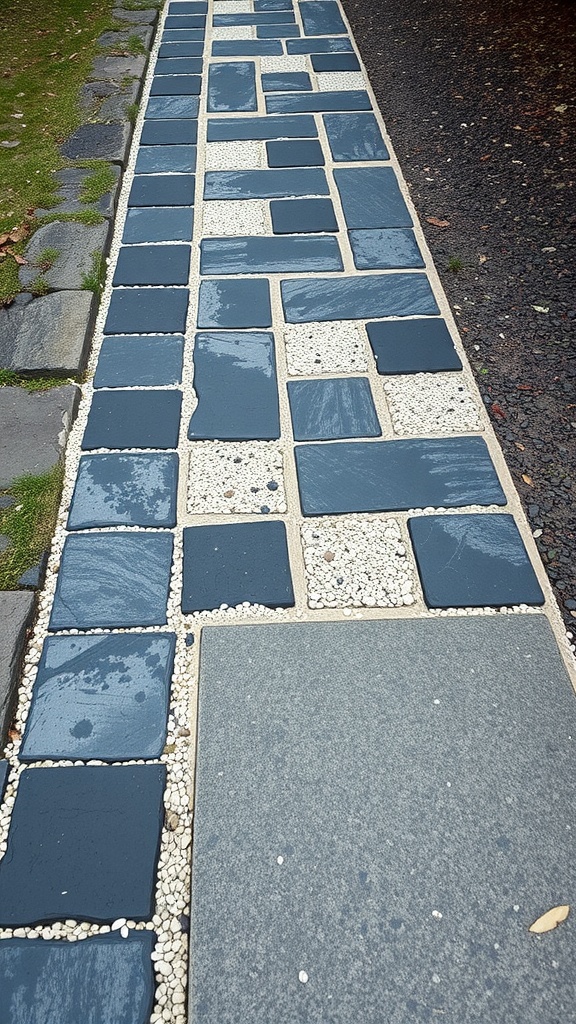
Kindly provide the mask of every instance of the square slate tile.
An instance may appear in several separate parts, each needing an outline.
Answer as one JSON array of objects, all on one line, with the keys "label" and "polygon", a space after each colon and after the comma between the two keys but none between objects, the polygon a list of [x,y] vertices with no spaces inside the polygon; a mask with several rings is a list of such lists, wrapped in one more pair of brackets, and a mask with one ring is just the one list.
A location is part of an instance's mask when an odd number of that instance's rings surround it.
[{"label": "square slate tile", "polygon": [[199,98],[194,96],[187,95],[183,96],[154,96],[150,97],[145,114],[145,118],[155,120],[178,119],[194,119],[198,117],[199,105]]},{"label": "square slate tile", "polygon": [[292,72],[278,73],[263,73],[261,77],[262,79],[262,87],[264,92],[305,91],[312,91],[312,86],[309,74],[305,72]]},{"label": "square slate tile", "polygon": [[290,323],[361,319],[368,319],[372,317],[434,315],[439,311],[427,277],[423,274],[390,273],[386,275],[376,275],[333,278],[288,280],[280,283],[286,321]]},{"label": "square slate tile", "polygon": [[121,246],[113,279],[113,285],[184,285],[188,282],[190,257],[190,245],[167,245],[158,246]]},{"label": "square slate tile", "polygon": [[82,443],[83,450],[102,448],[157,448],[164,449],[177,447],[182,393],[178,390],[160,390],[98,391],[94,394]]},{"label": "square slate tile", "polygon": [[445,321],[440,319],[411,319],[402,321],[374,322],[366,325],[369,341],[375,357],[377,369],[380,374],[403,374],[425,372],[437,372],[463,369]]},{"label": "square slate tile", "polygon": [[339,4],[333,0],[302,0],[299,5],[304,27],[305,36],[316,36],[346,34],[347,29],[341,16]]},{"label": "square slate tile", "polygon": [[212,44],[212,56],[281,56],[283,52],[281,42],[277,40],[249,40],[215,40]]},{"label": "square slate tile", "polygon": [[269,288],[268,280],[222,280],[202,281],[200,285],[198,312],[198,328],[241,328],[270,327],[272,323]]},{"label": "square slate tile", "polygon": [[344,438],[378,436],[382,433],[372,397],[369,381],[363,378],[336,378],[331,380],[320,380],[290,381],[287,385],[294,435],[296,441],[325,440]]},{"label": "square slate tile", "polygon": [[544,597],[517,526],[512,515],[490,514],[464,514],[414,517],[407,520],[426,603],[430,608],[440,608],[526,605],[540,605],[544,603]]},{"label": "square slate tile", "polygon": [[389,167],[338,168],[333,172],[340,196],[347,225],[350,229],[358,228],[411,227],[413,222],[401,193],[394,171],[390,166]]},{"label": "square slate tile", "polygon": [[184,529],[184,553],[182,609],[185,614],[197,611],[218,609],[223,602],[232,607],[247,601],[273,608],[294,606],[294,599],[284,522],[265,521],[213,526],[199,526]]},{"label": "square slate tile", "polygon": [[178,457],[176,453],[162,454],[139,454],[97,455],[83,456],[80,460],[78,473],[68,519],[68,529],[72,531],[109,526],[173,527],[176,523],[177,488],[178,476]]},{"label": "square slate tile", "polygon": [[197,141],[197,120],[192,118],[179,118],[181,119],[155,120],[146,120],[143,125],[140,142],[141,146],[157,146],[191,144],[195,145]]},{"label": "square slate tile", "polygon": [[217,171],[207,172],[205,176],[204,199],[238,199],[287,197],[307,195],[329,195],[329,189],[325,173],[321,168],[289,168],[283,169],[232,171]]},{"label": "square slate tile", "polygon": [[283,234],[325,232],[338,232],[338,227],[331,199],[297,199],[295,200],[279,200],[270,202],[270,209],[274,234]]},{"label": "square slate tile", "polygon": [[359,270],[378,269],[423,268],[425,264],[421,254],[412,229],[408,228],[384,228],[353,230],[348,232],[355,265]]},{"label": "square slate tile", "polygon": [[155,146],[140,146],[135,167],[135,174],[146,174],[172,172],[194,172],[196,168],[196,145],[171,145]]},{"label": "square slate tile", "polygon": [[337,240],[333,237],[313,237],[291,236],[269,237],[247,236],[249,237],[204,239],[201,244],[201,274],[275,273],[308,272],[334,270],[344,270]]},{"label": "square slate tile", "polygon": [[187,40],[180,42],[163,42],[160,46],[158,53],[158,59],[188,57],[202,57],[203,53],[204,45],[203,41],[193,41]]},{"label": "square slate tile", "polygon": [[318,140],[303,140],[295,141],[290,140],[286,141],[270,141],[266,143],[268,167],[301,167],[310,166],[315,167],[324,166],[325,162],[321,145]]},{"label": "square slate tile", "polygon": [[45,641],[35,683],[20,756],[24,762],[61,759],[118,761],[159,758],[165,746],[170,688],[176,637],[172,634],[120,634],[105,636],[51,636]]},{"label": "square slate tile", "polygon": [[136,207],[127,211],[122,241],[126,243],[132,243],[162,241],[191,241],[193,232],[194,212],[192,207],[154,207],[140,208]]},{"label": "square slate tile", "polygon": [[154,76],[177,75],[202,74],[203,61],[200,57],[180,56],[174,56],[166,58],[159,58],[156,63],[154,70]]},{"label": "square slate tile", "polygon": [[338,91],[286,94],[277,94],[267,95],[265,100],[267,113],[295,113],[306,112],[371,110],[370,98],[365,90],[342,90]]},{"label": "square slate tile", "polygon": [[416,508],[439,507],[457,507],[475,504],[484,505],[504,505],[506,501],[484,440],[474,436],[443,439],[424,439],[372,442],[357,442],[298,446],[295,451],[302,510],[305,516],[361,512],[394,511]]},{"label": "square slate tile", "polygon": [[61,629],[74,629],[140,627],[165,624],[173,545],[172,533],[164,532],[134,532],[118,531],[112,532],[69,535],[65,541],[49,628],[52,632]]},{"label": "square slate tile", "polygon": [[286,46],[288,54],[308,54],[332,52],[353,52],[353,48],[349,39],[340,37],[333,38],[319,37],[319,38],[295,40],[288,40]]},{"label": "square slate tile", "polygon": [[360,63],[354,53],[329,53],[323,54],[317,53],[311,55],[311,61],[312,67],[315,72],[332,72],[355,71],[360,70]]},{"label": "square slate tile", "polygon": [[333,159],[337,161],[380,161],[389,159],[389,154],[382,138],[381,132],[375,117],[373,113],[360,113],[332,114],[328,113],[323,115],[323,119]]},{"label": "square slate tile", "polygon": [[210,63],[209,68],[207,108],[209,112],[242,111],[256,111],[257,107],[255,65],[253,61],[235,62],[229,61],[220,63]]},{"label": "square slate tile", "polygon": [[154,978],[151,956],[157,936],[151,931],[141,931],[123,939],[118,932],[91,937],[74,943],[57,940],[31,939],[5,939],[0,946],[0,1018],[13,1024],[39,1024],[38,1012],[41,1006],[45,1024],[74,1024],[89,1017],[91,1024],[147,1024],[153,1009],[154,997]]},{"label": "square slate tile", "polygon": [[144,288],[114,289],[104,329],[104,334],[164,333],[181,332],[185,330],[189,294],[188,290],[181,288]]},{"label": "square slate tile", "polygon": [[230,333],[213,332],[196,335],[194,350],[194,388],[199,401],[191,419],[188,434],[190,439],[248,440],[253,439],[274,439],[280,437],[280,428],[274,344],[274,336],[270,333]]},{"label": "square slate tile", "polygon": [[21,776],[8,837],[8,850],[0,865],[0,925],[19,926],[65,919],[109,923],[121,916],[137,921],[149,919],[153,912],[155,874],[163,812],[162,798],[166,772],[165,765],[120,765],[25,769]]},{"label": "square slate tile", "polygon": [[194,202],[195,177],[191,174],[169,174],[153,175],[135,176],[131,189],[128,202],[128,207],[192,206]]},{"label": "square slate tile", "polygon": [[180,383],[182,372],[184,337],[180,335],[167,335],[145,336],[108,336],[104,339],[100,352],[93,382],[94,389],[140,386],[162,386]]},{"label": "square slate tile", "polygon": [[281,138],[294,138],[317,137],[317,128],[313,117],[307,116],[281,117],[262,116],[251,118],[232,118],[208,119],[207,141],[263,140]]},{"label": "square slate tile", "polygon": [[300,31],[297,25],[293,24],[276,24],[278,25],[258,26],[256,30],[257,39],[290,38],[300,37]]}]

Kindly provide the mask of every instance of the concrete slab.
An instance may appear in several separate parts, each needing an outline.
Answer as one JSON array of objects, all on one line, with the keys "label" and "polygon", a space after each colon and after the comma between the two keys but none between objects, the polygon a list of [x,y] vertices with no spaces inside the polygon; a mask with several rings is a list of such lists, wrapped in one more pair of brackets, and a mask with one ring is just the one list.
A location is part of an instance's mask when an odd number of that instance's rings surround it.
[{"label": "concrete slab", "polygon": [[46,472],[56,465],[62,456],[70,428],[75,417],[81,391],[74,385],[65,385],[39,393],[30,393],[21,388],[13,387],[0,388],[0,489],[8,489],[14,481],[27,474],[39,475]]},{"label": "concrete slab", "polygon": [[96,295],[89,291],[66,290],[57,292],[38,298],[24,306],[13,303],[10,307],[0,310],[0,367],[18,372],[27,371],[38,372],[77,373],[84,368],[93,324],[98,304]]},{"label": "concrete slab", "polygon": [[26,631],[32,619],[34,608],[34,596],[28,592],[4,591],[0,593],[0,748],[5,744],[13,710],[20,670],[26,639]]},{"label": "concrete slab", "polygon": [[[108,221],[99,225],[89,226],[73,222],[54,222],[40,228],[33,236],[26,249],[25,255],[30,264],[19,269],[20,284],[24,287],[30,285],[34,279],[40,275],[45,279],[51,289],[58,290],[82,290],[85,276],[93,271],[93,253],[107,254],[111,226]],[[57,250],[59,254],[48,271],[44,271],[37,265],[41,254],[47,249]]]}]

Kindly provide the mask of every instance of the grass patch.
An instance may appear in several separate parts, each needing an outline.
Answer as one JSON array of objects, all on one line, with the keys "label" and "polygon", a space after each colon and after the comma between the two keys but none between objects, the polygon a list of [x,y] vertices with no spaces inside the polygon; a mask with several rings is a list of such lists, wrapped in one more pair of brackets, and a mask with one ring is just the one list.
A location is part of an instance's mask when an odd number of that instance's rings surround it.
[{"label": "grass patch", "polygon": [[57,465],[52,471],[39,476],[26,476],[15,482],[10,489],[1,493],[11,495],[15,500],[15,504],[7,510],[0,510],[0,532],[10,538],[12,546],[0,555],[0,590],[16,589],[18,580],[22,574],[37,563],[43,551],[49,546],[55,527],[63,480],[63,466]]},{"label": "grass patch", "polygon": [[79,197],[81,202],[86,203],[92,203],[97,201],[114,187],[117,179],[109,164],[103,162],[95,167],[92,172],[85,180],[82,186]]},{"label": "grass patch", "polygon": [[31,376],[29,377],[18,374],[10,370],[0,368],[0,387],[20,387],[30,392],[40,392],[69,383],[74,383],[77,378],[65,377],[55,377],[44,375]]},{"label": "grass patch", "polygon": [[464,264],[462,260],[458,257],[449,257],[447,268],[451,273],[457,273],[464,269]]},{"label": "grass patch", "polygon": [[40,275],[33,280],[27,287],[27,290],[36,297],[47,295],[49,292],[49,285],[45,278]]},{"label": "grass patch", "polygon": [[130,103],[125,108],[125,113],[126,117],[132,125],[135,125],[137,119],[139,108],[139,103]]},{"label": "grass patch", "polygon": [[82,273],[82,288],[91,291],[100,296],[103,290],[106,276],[106,262],[101,252],[95,251],[92,255],[92,267],[90,273]]},{"label": "grass patch", "polygon": [[39,255],[36,262],[36,265],[43,273],[51,269],[55,262],[61,254],[59,250],[51,247],[46,247]]},{"label": "grass patch", "polygon": [[135,56],[148,53],[140,37],[136,35],[132,35],[128,38],[125,48],[128,53]]}]

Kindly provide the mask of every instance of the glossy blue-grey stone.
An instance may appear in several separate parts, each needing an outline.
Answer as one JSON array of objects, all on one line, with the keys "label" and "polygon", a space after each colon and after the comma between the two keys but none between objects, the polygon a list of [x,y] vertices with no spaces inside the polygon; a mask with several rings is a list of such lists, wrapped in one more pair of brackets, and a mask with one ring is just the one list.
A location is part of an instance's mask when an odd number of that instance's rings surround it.
[{"label": "glossy blue-grey stone", "polygon": [[113,279],[113,285],[184,285],[188,281],[190,257],[190,245],[167,245],[160,246],[121,246]]},{"label": "glossy blue-grey stone", "polygon": [[360,70],[360,64],[357,57],[354,53],[328,53],[322,54],[316,53],[311,55],[311,61],[312,67],[315,72],[331,72],[354,71]]},{"label": "glossy blue-grey stone", "polygon": [[353,52],[352,42],[347,38],[325,38],[321,38],[294,40],[288,40],[286,46],[288,54],[307,54],[331,52]]},{"label": "glossy blue-grey stone", "polygon": [[201,0],[188,0],[188,3],[183,0],[174,0],[169,4],[168,13],[172,15],[206,14],[208,9],[208,3]]},{"label": "glossy blue-grey stone", "polygon": [[142,129],[140,142],[141,146],[190,145],[195,145],[197,141],[197,120],[193,118],[179,118],[181,119],[155,120],[145,120]]},{"label": "glossy blue-grey stone", "polygon": [[232,607],[247,601],[273,608],[294,606],[294,597],[288,553],[285,524],[279,520],[221,525],[198,526],[184,529],[184,548],[182,610],[186,614],[196,611],[218,609],[222,603]]},{"label": "glossy blue-grey stone", "polygon": [[347,30],[340,13],[340,7],[336,0],[302,0],[299,5],[305,36],[321,36],[345,34]]},{"label": "glossy blue-grey stone", "polygon": [[181,383],[184,339],[182,335],[158,335],[150,336],[136,335],[134,336],[108,336],[104,339],[99,355],[93,385],[95,389],[140,386],[162,386]]},{"label": "glossy blue-grey stone", "polygon": [[249,40],[215,40],[212,44],[212,56],[279,56],[283,53],[281,41],[276,40]]},{"label": "glossy blue-grey stone", "polygon": [[143,146],[139,147],[135,168],[135,174],[146,174],[168,172],[194,172],[196,168],[196,145],[184,145]]},{"label": "glossy blue-grey stone", "polygon": [[65,541],[49,628],[52,632],[61,629],[74,629],[138,627],[166,624],[166,614],[173,545],[173,535],[166,532],[135,532],[118,531],[110,532],[69,535]]},{"label": "glossy blue-grey stone", "polygon": [[172,634],[125,634],[104,636],[66,636],[50,637],[45,641],[32,696],[32,700],[20,754],[24,762],[60,759],[118,761],[159,758],[165,746],[170,688],[176,637]]},{"label": "glossy blue-grey stone", "polygon": [[412,229],[408,228],[382,228],[380,229],[366,229],[350,230],[349,235],[355,265],[359,270],[378,269],[421,268],[425,265]]},{"label": "glossy blue-grey stone", "polygon": [[401,321],[374,322],[366,325],[369,341],[375,357],[377,369],[380,374],[398,374],[462,370],[462,365],[445,322],[441,319],[412,319]]},{"label": "glossy blue-grey stone", "polygon": [[198,310],[198,328],[241,328],[270,327],[272,323],[269,288],[268,280],[238,280],[223,279],[203,281],[200,283]]},{"label": "glossy blue-grey stone", "polygon": [[164,764],[142,765],[61,767],[25,769],[21,775],[8,836],[8,850],[0,865],[0,925],[14,927],[65,919],[110,923],[121,916],[136,921],[149,919],[154,911],[154,884],[163,812],[163,794],[166,770]]},{"label": "glossy blue-grey stone", "polygon": [[198,57],[180,56],[159,58],[156,63],[154,70],[155,75],[161,75],[201,74],[203,64],[202,59]]},{"label": "glossy blue-grey stone", "polygon": [[269,204],[274,234],[310,233],[319,232],[333,232],[338,231],[338,227],[331,199],[291,199],[273,201]]},{"label": "glossy blue-grey stone", "polygon": [[140,175],[134,178],[128,201],[128,207],[135,207],[186,206],[194,204],[194,196],[195,178],[193,174],[163,174],[159,175]]},{"label": "glossy blue-grey stone", "polygon": [[182,96],[154,96],[150,97],[145,114],[145,118],[154,120],[175,119],[192,119],[197,118],[199,107],[199,100],[197,96],[187,95]]},{"label": "glossy blue-grey stone", "polygon": [[239,13],[233,13],[215,14],[213,20],[213,26],[265,25],[268,24],[291,23],[295,23],[295,14],[288,12],[277,12],[245,13],[241,12]]},{"label": "glossy blue-grey stone", "polygon": [[255,68],[254,62],[235,62],[212,63],[209,65],[208,94],[208,112],[243,111],[257,111]]},{"label": "glossy blue-grey stone", "polygon": [[317,139],[299,140],[267,141],[266,146],[268,167],[289,167],[324,166],[325,162],[321,144]]},{"label": "glossy blue-grey stone", "polygon": [[267,95],[265,100],[267,113],[291,113],[323,111],[371,110],[371,103],[367,92],[363,90],[343,90],[322,92]]},{"label": "glossy blue-grey stone", "polygon": [[199,41],[187,41],[163,42],[160,47],[158,53],[159,59],[186,57],[202,57],[204,46],[203,42]]},{"label": "glossy blue-grey stone", "polygon": [[551,907],[571,902],[576,882],[574,737],[576,732],[575,697],[550,627],[544,615],[524,615],[205,627],[202,633],[192,889],[190,1020],[211,1024],[321,1024],[561,1024],[573,1017],[575,932],[570,919],[544,936],[529,935],[528,926]]},{"label": "glossy blue-grey stone", "polygon": [[101,448],[152,448],[167,449],[177,447],[182,392],[174,389],[98,391],[94,394],[82,443],[83,451]]},{"label": "glossy blue-grey stone", "polygon": [[433,608],[533,605],[543,605],[544,597],[517,526],[512,515],[490,514],[463,514],[416,517],[409,518],[408,524],[426,604]]},{"label": "glossy blue-grey stone", "polygon": [[269,25],[257,26],[256,33],[258,39],[271,39],[294,38],[300,37],[300,31],[297,25],[293,24],[279,24],[275,25]]},{"label": "glossy blue-grey stone", "polygon": [[336,271],[344,269],[337,240],[333,237],[310,237],[295,235],[291,236],[262,237],[258,236],[215,238],[204,239],[201,244],[201,260],[200,269],[202,274],[278,273]]},{"label": "glossy blue-grey stone", "polygon": [[295,441],[326,440],[344,438],[378,436],[382,433],[372,397],[369,381],[364,378],[337,378],[329,380],[290,381],[287,385]]},{"label": "glossy blue-grey stone", "polygon": [[295,451],[301,502],[304,516],[379,511],[395,511],[413,508],[440,507],[457,507],[469,505],[504,505],[506,501],[484,440],[474,436],[440,439],[423,439],[298,446]]},{"label": "glossy blue-grey stone", "polygon": [[262,79],[262,87],[264,92],[303,91],[310,91],[312,86],[309,74],[305,72],[287,72],[283,73],[277,72],[275,73],[263,73],[261,77]]},{"label": "glossy blue-grey stone", "polygon": [[7,783],[8,775],[10,767],[9,762],[3,759],[0,759],[0,802],[3,798],[5,789]]},{"label": "glossy blue-grey stone", "polygon": [[168,15],[165,21],[165,29],[168,30],[195,29],[199,30],[204,28],[206,23],[206,16],[205,15],[182,15],[178,16]]},{"label": "glossy blue-grey stone", "polygon": [[169,76],[161,76],[153,78],[150,93],[150,97],[159,96],[174,96],[178,97],[187,96],[198,96],[201,90],[202,76],[198,75],[171,75]]},{"label": "glossy blue-grey stone", "polygon": [[256,12],[269,11],[293,11],[293,5],[292,0],[254,0],[254,9]]},{"label": "glossy blue-grey stone", "polygon": [[424,274],[391,273],[386,275],[376,275],[335,278],[289,280],[280,282],[283,305],[287,322],[327,321],[345,319],[367,319],[372,317],[434,315],[439,312],[429,281]]},{"label": "glossy blue-grey stone", "polygon": [[180,288],[135,289],[114,289],[104,329],[104,334],[163,333],[183,332],[185,330],[189,293],[186,289]]},{"label": "glossy blue-grey stone", "polygon": [[327,114],[323,116],[324,125],[327,133],[332,156],[335,161],[377,161],[390,159],[375,117],[372,113]]},{"label": "glossy blue-grey stone", "polygon": [[162,35],[162,43],[169,43],[187,41],[203,41],[205,37],[205,29],[201,28],[181,28],[177,29],[166,29]]},{"label": "glossy blue-grey stone", "polygon": [[259,439],[277,439],[280,435],[279,410],[273,333],[255,333],[213,332],[196,334],[194,350],[194,389],[198,398],[198,405],[191,418],[188,434],[190,439],[248,440]]},{"label": "glossy blue-grey stone", "polygon": [[72,531],[110,526],[173,527],[176,523],[177,486],[178,480],[178,457],[176,453],[113,454],[86,455],[81,458],[69,514],[67,528]]},{"label": "glossy blue-grey stone", "polygon": [[76,1024],[80,1021],[101,1024],[147,1024],[153,1008],[154,982],[151,956],[156,940],[155,933],[140,930],[124,940],[118,932],[94,936],[78,942],[38,939],[8,939],[0,943],[0,1019],[11,1024]]},{"label": "glossy blue-grey stone", "polygon": [[208,119],[207,141],[260,140],[282,138],[304,138],[317,136],[317,128],[313,117],[308,116],[282,117],[263,116],[254,118]]},{"label": "glossy blue-grey stone", "polygon": [[345,218],[348,228],[411,227],[413,222],[400,190],[394,170],[390,167],[375,166],[358,168],[339,168],[334,171],[334,177],[340,194]]},{"label": "glossy blue-grey stone", "polygon": [[284,197],[308,195],[329,195],[329,188],[324,170],[320,168],[289,168],[281,169],[226,171],[210,171],[205,174],[204,199],[239,199]]},{"label": "glossy blue-grey stone", "polygon": [[122,241],[126,243],[135,243],[161,241],[191,241],[193,232],[194,212],[193,207],[154,207],[140,208],[136,207],[127,211]]}]

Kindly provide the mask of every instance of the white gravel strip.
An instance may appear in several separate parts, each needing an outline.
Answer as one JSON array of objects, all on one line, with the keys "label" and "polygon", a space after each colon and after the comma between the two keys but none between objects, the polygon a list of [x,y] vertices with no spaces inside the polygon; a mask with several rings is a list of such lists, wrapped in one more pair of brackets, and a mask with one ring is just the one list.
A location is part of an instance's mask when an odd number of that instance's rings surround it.
[{"label": "white gravel strip", "polygon": [[310,375],[337,372],[355,372],[367,370],[368,364],[365,338],[355,321],[333,321],[318,323],[286,324],[284,330],[288,371],[289,375]]},{"label": "white gravel strip", "polygon": [[287,509],[283,472],[283,458],[281,449],[273,442],[207,442],[194,442],[189,461],[188,500],[188,512],[196,514],[255,514],[284,513]]},{"label": "white gravel strip", "polygon": [[366,89],[366,82],[361,71],[351,71],[349,72],[318,72],[316,75],[319,91],[337,91],[360,90]]},{"label": "white gravel strip", "polygon": [[208,201],[203,204],[202,221],[203,232],[204,236],[239,236],[262,235],[270,233],[269,224],[268,203],[264,200],[236,200]]},{"label": "white gravel strip", "polygon": [[212,40],[245,40],[255,38],[255,29],[251,26],[215,26],[212,30]]},{"label": "white gravel strip", "polygon": [[462,373],[425,373],[393,377],[383,385],[395,432],[395,433],[420,435],[425,432],[450,434],[484,429],[479,410]]},{"label": "white gravel strip", "polygon": [[243,140],[239,141],[221,141],[207,143],[205,148],[206,158],[206,170],[230,170],[255,169],[266,166],[266,152],[264,142],[257,140]]},{"label": "white gravel strip", "polygon": [[262,73],[282,73],[306,71],[309,70],[309,66],[307,56],[294,54],[285,56],[264,56],[260,58],[260,64]]}]

